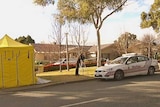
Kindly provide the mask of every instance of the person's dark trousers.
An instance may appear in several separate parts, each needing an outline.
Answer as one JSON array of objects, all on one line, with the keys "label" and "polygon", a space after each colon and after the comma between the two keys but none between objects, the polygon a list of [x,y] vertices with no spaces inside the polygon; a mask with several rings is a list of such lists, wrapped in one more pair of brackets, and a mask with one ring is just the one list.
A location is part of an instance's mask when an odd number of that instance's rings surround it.
[{"label": "person's dark trousers", "polygon": [[79,74],[79,67],[76,67],[76,70],[75,75],[78,76]]},{"label": "person's dark trousers", "polygon": [[75,75],[78,76],[79,74],[79,69],[80,59],[78,59],[76,64],[76,68]]}]

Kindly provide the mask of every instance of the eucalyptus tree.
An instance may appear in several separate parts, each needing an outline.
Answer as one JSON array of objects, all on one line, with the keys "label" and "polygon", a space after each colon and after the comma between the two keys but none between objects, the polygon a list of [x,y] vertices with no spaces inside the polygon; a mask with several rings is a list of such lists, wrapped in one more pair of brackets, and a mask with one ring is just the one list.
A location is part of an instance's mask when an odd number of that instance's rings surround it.
[{"label": "eucalyptus tree", "polygon": [[119,38],[117,39],[119,40],[114,41],[114,43],[116,46],[116,50],[117,50],[119,54],[128,53],[128,48],[134,44],[137,40],[137,36],[134,34],[128,33],[130,32],[126,32],[122,34],[121,34]]},{"label": "eucalyptus tree", "polygon": [[148,13],[144,12],[141,13],[141,25],[140,23],[141,28],[147,28],[152,27],[154,31],[158,33],[159,31],[160,33],[160,0],[154,0],[154,2],[151,6],[150,11]]},{"label": "eucalyptus tree", "polygon": [[128,0],[58,0],[58,9],[61,15],[69,22],[77,22],[77,21],[82,24],[86,23],[90,23],[93,24],[96,30],[97,38],[97,66],[100,66],[101,64],[101,60],[100,62],[101,56],[101,48],[100,33],[100,29],[101,29],[103,24],[106,19],[114,13],[119,11],[123,9],[123,7],[127,1]]}]

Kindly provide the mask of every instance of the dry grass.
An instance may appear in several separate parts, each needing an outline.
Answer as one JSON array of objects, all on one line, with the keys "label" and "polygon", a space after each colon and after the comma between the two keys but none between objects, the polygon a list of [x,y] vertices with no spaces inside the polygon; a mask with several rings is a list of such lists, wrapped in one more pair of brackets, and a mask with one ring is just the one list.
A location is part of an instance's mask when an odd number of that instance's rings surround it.
[{"label": "dry grass", "polygon": [[68,70],[70,71],[64,70],[62,72],[58,71],[45,72],[41,73],[37,73],[36,76],[39,77],[43,78],[44,79],[50,80],[55,83],[62,83],[76,81],[84,80],[93,79],[94,75],[94,72],[97,67],[87,67],[83,68],[80,68],[79,71],[80,76],[79,74],[79,76],[75,76],[75,68],[73,69]]}]

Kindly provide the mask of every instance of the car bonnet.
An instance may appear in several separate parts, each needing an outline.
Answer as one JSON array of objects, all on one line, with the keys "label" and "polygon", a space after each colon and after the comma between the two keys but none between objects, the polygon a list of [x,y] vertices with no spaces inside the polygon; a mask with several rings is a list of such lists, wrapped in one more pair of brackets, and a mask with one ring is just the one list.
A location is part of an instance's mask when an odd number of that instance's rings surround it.
[{"label": "car bonnet", "polygon": [[104,70],[116,67],[116,66],[123,65],[121,64],[110,64],[108,65],[102,66],[97,68],[97,70]]}]

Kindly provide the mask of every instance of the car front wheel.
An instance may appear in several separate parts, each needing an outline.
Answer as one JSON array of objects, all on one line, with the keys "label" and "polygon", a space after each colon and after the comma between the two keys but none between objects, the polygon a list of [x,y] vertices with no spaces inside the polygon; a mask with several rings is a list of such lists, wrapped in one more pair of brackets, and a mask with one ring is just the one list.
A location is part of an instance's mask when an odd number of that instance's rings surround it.
[{"label": "car front wheel", "polygon": [[148,75],[154,75],[155,71],[155,68],[153,67],[149,67],[148,71]]},{"label": "car front wheel", "polygon": [[123,71],[118,70],[118,71],[115,72],[114,77],[115,80],[122,80],[124,78],[124,74]]}]

